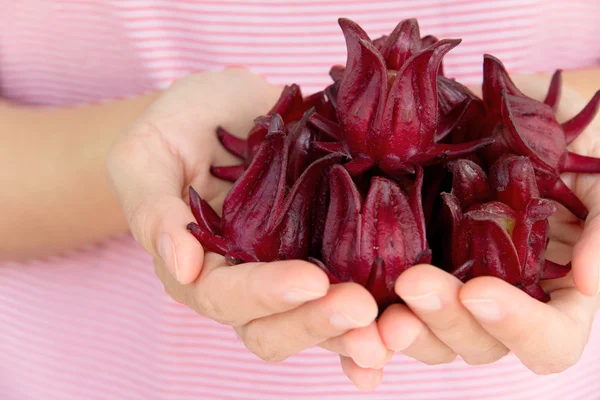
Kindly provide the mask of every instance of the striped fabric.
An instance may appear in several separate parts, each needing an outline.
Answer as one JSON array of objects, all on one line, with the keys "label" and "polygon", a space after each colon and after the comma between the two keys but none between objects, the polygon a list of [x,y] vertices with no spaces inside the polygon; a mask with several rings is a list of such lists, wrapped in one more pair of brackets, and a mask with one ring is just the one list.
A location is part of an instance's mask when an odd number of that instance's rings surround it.
[{"label": "striped fabric", "polygon": [[[190,72],[217,69],[230,65],[244,65],[278,84],[298,82],[307,94],[320,89],[330,82],[327,74],[330,65],[345,62],[345,46],[336,19],[342,15],[358,21],[373,37],[390,32],[401,18],[418,17],[423,33],[463,38],[463,43],[446,57],[446,73],[472,84],[480,80],[482,53],[488,52],[502,59],[510,70],[528,72],[598,65],[600,58],[600,24],[596,23],[600,8],[598,0],[517,0],[495,1],[467,0],[378,1],[362,0],[221,0],[205,1],[179,0],[0,0],[0,91],[4,97],[23,103],[50,106],[74,105],[131,96],[162,87]],[[0,263],[0,400],[162,399],[426,399],[433,400],[456,399],[600,399],[600,322],[596,326],[580,364],[557,376],[539,377],[529,372],[511,355],[492,365],[472,367],[459,360],[449,365],[429,367],[398,354],[386,368],[384,383],[375,393],[359,393],[342,374],[336,356],[319,349],[310,349],[280,364],[264,363],[248,352],[231,329],[194,315],[189,309],[170,300],[153,274],[151,260],[128,235],[60,257],[21,264]]]}]

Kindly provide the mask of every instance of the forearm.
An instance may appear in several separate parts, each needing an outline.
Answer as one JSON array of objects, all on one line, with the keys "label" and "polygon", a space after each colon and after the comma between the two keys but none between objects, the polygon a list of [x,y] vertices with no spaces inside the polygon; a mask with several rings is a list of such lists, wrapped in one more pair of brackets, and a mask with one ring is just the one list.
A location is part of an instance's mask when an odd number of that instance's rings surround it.
[{"label": "forearm", "polygon": [[155,94],[84,107],[65,109],[40,109],[13,106],[0,102],[0,164],[0,208],[2,216],[0,227],[0,259],[20,259],[51,255],[90,244],[127,230],[127,226],[118,205],[111,192],[105,170],[105,160],[108,149],[119,134],[129,126],[155,98]]}]

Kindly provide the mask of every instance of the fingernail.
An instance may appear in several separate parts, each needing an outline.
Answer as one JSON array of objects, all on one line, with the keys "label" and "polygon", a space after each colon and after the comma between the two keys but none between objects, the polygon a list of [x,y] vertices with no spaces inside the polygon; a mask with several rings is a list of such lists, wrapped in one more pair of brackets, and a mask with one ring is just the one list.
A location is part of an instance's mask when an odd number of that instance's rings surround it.
[{"label": "fingernail", "polygon": [[363,369],[372,368],[372,366],[355,359],[353,359],[356,365]]},{"label": "fingernail", "polygon": [[404,331],[394,339],[394,343],[391,343],[391,350],[400,352],[405,350],[411,346],[417,339],[420,333],[420,331],[413,330],[413,332],[406,332]]},{"label": "fingernail", "polygon": [[[371,363],[367,362],[363,362],[363,361],[353,357],[352,358],[356,364],[360,367],[364,369],[381,369],[388,363],[391,358],[387,353],[386,353],[384,358],[379,357],[379,359]],[[393,352],[388,352],[391,353]]]},{"label": "fingernail", "polygon": [[308,291],[300,289],[293,289],[288,292],[284,294],[284,301],[294,304],[298,304],[314,300],[322,297],[326,295],[326,292],[322,293]]},{"label": "fingernail", "polygon": [[441,300],[438,293],[433,291],[420,296],[410,297],[402,297],[408,304],[410,308],[414,308],[419,310],[428,312],[442,310],[442,305]]},{"label": "fingernail", "polygon": [[179,281],[179,271],[176,253],[174,247],[173,241],[168,234],[163,234],[160,238],[158,242],[158,251],[160,256],[165,264],[167,268],[176,280]]},{"label": "fingernail", "polygon": [[366,326],[370,323],[363,323],[351,317],[350,318],[347,314],[340,312],[331,315],[329,319],[331,325],[337,329],[342,330],[347,330]]},{"label": "fingernail", "polygon": [[493,300],[485,299],[473,299],[471,300],[466,300],[462,301],[463,305],[478,319],[487,322],[495,322],[499,321],[502,317],[502,312],[497,302]]}]

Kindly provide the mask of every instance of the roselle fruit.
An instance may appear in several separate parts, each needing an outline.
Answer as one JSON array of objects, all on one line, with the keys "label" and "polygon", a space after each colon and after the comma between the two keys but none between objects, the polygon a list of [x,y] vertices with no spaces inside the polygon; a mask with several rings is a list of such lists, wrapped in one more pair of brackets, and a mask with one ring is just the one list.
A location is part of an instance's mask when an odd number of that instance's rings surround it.
[{"label": "roselle fruit", "polygon": [[585,219],[588,211],[585,206],[560,178],[562,172],[600,173],[600,159],[569,152],[567,147],[586,127],[593,119],[600,104],[600,90],[581,112],[570,120],[560,124],[556,119],[554,110],[558,104],[560,92],[560,71],[555,74],[552,80],[548,94],[544,102],[540,102],[524,95],[516,86],[509,76],[501,62],[492,56],[486,55],[484,61],[483,99],[487,107],[488,119],[482,133],[495,139],[493,144],[481,151],[487,161],[491,163],[507,152],[528,156],[533,164],[535,169],[538,187],[543,197],[552,199],[562,204],[578,217]]},{"label": "roselle fruit", "polygon": [[382,176],[373,177],[364,201],[355,184],[346,169],[339,165],[332,167],[330,175],[330,200],[323,237],[322,262],[314,260],[328,275],[333,283],[353,281],[363,285],[371,292],[381,309],[399,300],[394,291],[394,284],[399,275],[409,267],[418,263],[430,263],[431,253],[427,246],[425,234],[425,225],[421,203],[422,169],[418,168],[415,182],[409,194],[395,182]]},{"label": "roselle fruit", "polygon": [[543,301],[548,301],[549,297],[538,284],[541,279],[552,279],[561,277],[569,273],[569,267],[559,265],[545,259],[544,255],[548,242],[549,218],[556,209],[550,200],[541,199],[537,187],[533,165],[527,158],[513,155],[504,155],[491,167],[489,180],[483,170],[476,164],[467,160],[459,160],[453,166],[454,178],[452,192],[442,194],[446,213],[446,220],[450,225],[447,230],[452,239],[451,250],[451,260],[455,275],[464,280],[480,276],[495,276],[522,289],[533,297]]},{"label": "roselle fruit", "polygon": [[258,117],[255,121],[253,128],[249,131],[247,139],[238,138],[220,126],[217,130],[217,136],[222,145],[232,154],[242,160],[243,164],[232,166],[215,166],[211,168],[212,174],[221,179],[234,182],[239,178],[250,163],[267,135],[271,118],[274,114],[278,114],[286,124],[299,120],[309,110],[313,109],[330,118],[335,114],[330,97],[336,94],[334,89],[318,92],[304,99],[298,85],[293,84],[284,87],[278,100],[267,115]]},{"label": "roselle fruit", "polygon": [[578,115],[560,125],[555,114],[560,97],[561,71],[555,73],[543,103],[527,97],[518,89],[499,60],[486,54],[483,61],[483,94],[481,98],[441,70],[444,56],[461,41],[421,35],[416,19],[401,20],[392,33],[371,41],[365,31],[349,19],[338,19],[347,44],[347,65],[330,68],[331,85],[305,98],[295,83],[285,87],[278,101],[267,115],[259,116],[245,141],[219,128],[217,135],[223,146],[241,160],[241,165],[211,168],[214,176],[234,182],[222,205],[222,217],[190,187],[190,206],[196,220],[187,227],[206,249],[224,255],[230,265],[246,262],[297,259],[308,260],[324,270],[332,283],[356,282],[371,292],[381,311],[391,304],[401,301],[393,289],[400,274],[415,264],[432,262],[465,282],[475,277],[492,276],[502,279],[543,302],[550,300],[539,282],[567,275],[571,264],[560,265],[545,259],[550,223],[556,200],[582,219],[588,214],[585,206],[560,178],[561,172],[600,173],[600,160],[571,153],[566,148],[592,120],[600,104],[599,92]]},{"label": "roselle fruit", "polygon": [[[466,87],[455,80],[442,76],[437,77],[439,116],[438,126],[435,137],[436,142],[452,144],[458,144],[475,140],[481,137],[481,128],[486,117],[486,110],[483,101],[470,90]],[[472,153],[465,156],[465,158],[476,159],[478,154]],[[492,146],[493,144],[484,147],[481,151],[486,148]]]},{"label": "roselle fruit", "polygon": [[[372,41],[373,46],[380,52],[389,71],[398,71],[410,57],[422,50],[432,45],[439,40],[431,34],[421,38],[419,25],[416,19],[412,18],[400,21],[390,35],[384,35]],[[330,70],[330,75],[334,81],[340,81],[345,70],[345,66],[337,65]],[[443,76],[443,68],[441,62],[437,72]]]},{"label": "roselle fruit", "polygon": [[339,23],[345,36],[348,54],[347,64],[339,83],[336,106],[339,129],[331,129],[331,135],[343,138],[338,144],[327,143],[321,146],[333,152],[344,151],[353,159],[345,166],[352,175],[357,175],[375,166],[389,174],[414,173],[415,166],[431,164],[467,155],[492,142],[488,137],[461,144],[436,143],[435,139],[438,123],[437,75],[440,64],[444,55],[459,44],[460,40],[441,40],[409,57],[397,72],[388,70],[383,56],[372,43],[365,32],[356,24],[346,19],[340,19]]},{"label": "roselle fruit", "polygon": [[289,147],[291,142],[285,133],[282,118],[276,113],[272,119],[265,139],[259,148],[250,165],[239,180],[234,184],[223,203],[223,218],[220,218],[208,204],[200,198],[195,190],[190,189],[190,205],[197,222],[188,224],[188,230],[208,249],[225,256],[229,264],[237,264],[242,262],[269,261],[307,258],[311,239],[311,207],[314,202],[312,192],[328,168],[340,161],[340,156],[333,154],[315,161],[308,167],[290,189],[286,184]]}]

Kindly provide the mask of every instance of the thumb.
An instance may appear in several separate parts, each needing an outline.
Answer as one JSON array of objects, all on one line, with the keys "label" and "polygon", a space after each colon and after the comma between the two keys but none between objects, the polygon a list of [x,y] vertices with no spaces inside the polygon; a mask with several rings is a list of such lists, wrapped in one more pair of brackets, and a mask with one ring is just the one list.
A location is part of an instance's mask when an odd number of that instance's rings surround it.
[{"label": "thumb", "polygon": [[[591,206],[589,215],[586,220],[582,234],[573,249],[572,260],[572,272],[573,280],[577,288],[584,294],[588,296],[596,296],[600,291],[600,265],[598,261],[600,258],[600,218],[599,211],[597,206]],[[593,192],[600,192],[600,187],[592,189]],[[600,195],[597,200],[600,200]]]},{"label": "thumb", "polygon": [[170,146],[163,138],[160,131],[152,124],[146,122],[138,125],[127,135],[119,139],[112,148],[107,161],[107,167],[113,188],[124,212],[134,238],[153,256],[162,259],[167,268],[179,283],[186,284],[195,280],[200,272],[204,255],[202,246],[186,229],[187,224],[195,220],[188,205],[182,200],[184,173],[181,162],[176,153],[170,150]]},{"label": "thumb", "polygon": [[459,294],[460,300],[485,330],[511,350],[529,369],[538,374],[562,372],[577,362],[588,340],[595,309],[595,299],[584,296],[575,289],[563,288],[552,292],[552,300],[545,304],[531,297],[521,290],[494,277],[478,277],[464,284]]}]

